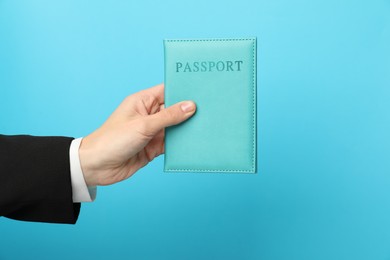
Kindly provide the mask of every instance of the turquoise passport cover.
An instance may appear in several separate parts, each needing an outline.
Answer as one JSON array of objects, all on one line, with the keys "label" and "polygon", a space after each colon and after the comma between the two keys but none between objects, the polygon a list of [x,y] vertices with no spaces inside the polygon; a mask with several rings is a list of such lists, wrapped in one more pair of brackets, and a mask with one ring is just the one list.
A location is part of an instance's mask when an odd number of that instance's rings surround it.
[{"label": "turquoise passport cover", "polygon": [[256,173],[256,38],[228,39],[170,39],[164,40],[165,65],[165,107],[184,100],[193,100],[197,106],[197,110],[193,117],[181,124],[166,128],[165,137],[165,153],[164,172],[218,172],[241,173]]}]

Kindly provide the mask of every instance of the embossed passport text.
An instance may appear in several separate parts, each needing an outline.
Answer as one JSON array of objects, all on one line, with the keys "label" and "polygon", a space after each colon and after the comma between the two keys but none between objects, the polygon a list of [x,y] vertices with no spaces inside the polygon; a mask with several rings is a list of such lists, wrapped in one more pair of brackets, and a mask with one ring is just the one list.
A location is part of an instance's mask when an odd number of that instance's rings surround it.
[{"label": "embossed passport text", "polygon": [[197,110],[194,116],[182,124],[166,128],[165,133],[165,153],[164,172],[216,172],[239,173],[256,173],[256,38],[230,38],[228,39],[172,39],[164,40],[165,66],[165,107],[184,100],[193,100],[197,106]]}]

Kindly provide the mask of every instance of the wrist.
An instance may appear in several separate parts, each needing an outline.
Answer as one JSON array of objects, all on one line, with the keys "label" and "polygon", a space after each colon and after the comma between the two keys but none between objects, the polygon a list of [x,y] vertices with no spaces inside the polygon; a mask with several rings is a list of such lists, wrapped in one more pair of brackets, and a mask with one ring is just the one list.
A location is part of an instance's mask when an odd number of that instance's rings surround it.
[{"label": "wrist", "polygon": [[96,173],[96,169],[98,169],[97,165],[95,165],[94,160],[95,156],[93,154],[93,149],[90,144],[89,137],[89,136],[82,138],[82,140],[79,149],[79,154],[80,164],[84,177],[84,179],[88,187],[98,186],[98,181],[96,178],[97,174]]}]

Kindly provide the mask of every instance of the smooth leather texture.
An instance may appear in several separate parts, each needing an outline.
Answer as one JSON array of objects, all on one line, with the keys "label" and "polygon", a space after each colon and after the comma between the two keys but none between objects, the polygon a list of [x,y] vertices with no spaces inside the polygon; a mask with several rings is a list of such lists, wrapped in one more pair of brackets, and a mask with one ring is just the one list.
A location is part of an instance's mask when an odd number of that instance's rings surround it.
[{"label": "smooth leather texture", "polygon": [[244,38],[242,39],[211,39],[177,40],[164,40],[165,62],[165,105],[169,106],[177,102],[185,100],[193,100],[197,105],[197,110],[194,116],[187,121],[179,125],[166,128],[165,136],[165,155],[164,172],[213,172],[256,173],[256,38]]}]

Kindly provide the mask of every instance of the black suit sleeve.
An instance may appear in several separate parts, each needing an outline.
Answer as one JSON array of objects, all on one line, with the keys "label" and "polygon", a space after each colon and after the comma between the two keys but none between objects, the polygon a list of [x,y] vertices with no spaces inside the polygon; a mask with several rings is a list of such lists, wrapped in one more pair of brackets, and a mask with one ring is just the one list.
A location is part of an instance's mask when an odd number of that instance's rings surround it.
[{"label": "black suit sleeve", "polygon": [[70,174],[69,153],[69,148],[73,138],[65,137],[38,137],[22,135],[16,136],[8,136],[0,135],[0,215],[17,220],[58,223],[65,223],[74,224],[77,220],[80,209],[80,203],[73,203],[72,198],[72,191]]}]

